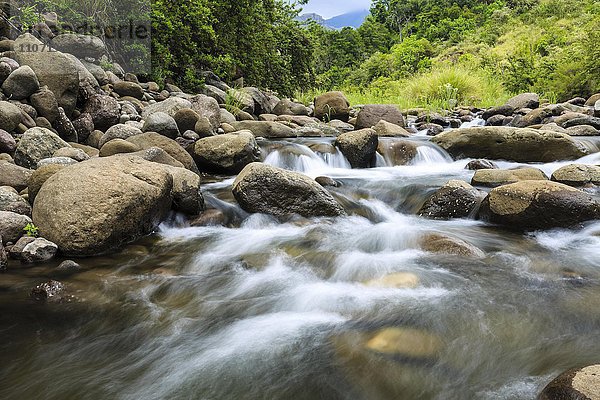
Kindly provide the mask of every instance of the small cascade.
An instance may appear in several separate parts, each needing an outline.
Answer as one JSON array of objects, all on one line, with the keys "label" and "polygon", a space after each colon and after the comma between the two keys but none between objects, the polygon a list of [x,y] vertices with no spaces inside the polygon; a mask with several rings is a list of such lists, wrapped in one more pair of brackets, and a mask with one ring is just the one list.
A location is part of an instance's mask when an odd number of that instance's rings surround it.
[{"label": "small cascade", "polygon": [[469,128],[474,127],[485,126],[486,122],[483,118],[479,117],[476,118],[469,122],[464,122],[461,126],[460,128]]},{"label": "small cascade", "polygon": [[427,143],[422,145],[417,148],[417,153],[410,165],[418,165],[437,164],[452,163],[453,161],[452,157],[448,153],[438,146],[431,143]]},{"label": "small cascade", "polygon": [[273,146],[263,149],[267,154],[264,161],[266,164],[285,169],[308,174],[312,172],[330,169],[350,169],[351,167],[347,159],[333,146],[326,146],[316,147],[314,151],[306,145],[295,143],[278,143],[277,146]]},{"label": "small cascade", "polygon": [[591,136],[587,137],[573,137],[573,139],[577,142],[581,144],[591,153],[595,153],[600,152],[600,137],[596,137]]}]

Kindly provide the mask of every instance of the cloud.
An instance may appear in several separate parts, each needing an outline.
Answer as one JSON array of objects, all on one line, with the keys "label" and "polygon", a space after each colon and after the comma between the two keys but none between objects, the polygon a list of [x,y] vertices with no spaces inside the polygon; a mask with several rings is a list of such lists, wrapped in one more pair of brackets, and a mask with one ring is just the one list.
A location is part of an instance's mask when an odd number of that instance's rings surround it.
[{"label": "cloud", "polygon": [[371,4],[371,0],[311,0],[308,4],[303,6],[303,13],[316,13],[321,15],[326,18],[329,18],[349,12],[367,9],[370,9]]}]

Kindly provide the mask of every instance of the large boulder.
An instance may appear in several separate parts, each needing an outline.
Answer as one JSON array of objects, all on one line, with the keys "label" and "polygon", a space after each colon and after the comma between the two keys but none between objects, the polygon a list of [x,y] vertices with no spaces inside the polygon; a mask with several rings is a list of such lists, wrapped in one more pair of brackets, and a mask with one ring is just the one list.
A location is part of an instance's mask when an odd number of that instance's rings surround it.
[{"label": "large boulder", "polygon": [[95,129],[105,131],[111,127],[119,123],[121,108],[117,100],[110,96],[98,95],[94,95],[88,99],[84,106],[83,111],[91,116]]},{"label": "large boulder", "polygon": [[578,159],[589,153],[584,146],[576,142],[568,135],[562,133],[524,128],[502,127],[474,127],[445,132],[433,138],[432,142],[440,146],[456,158],[476,158],[503,159],[518,162],[549,162],[560,160]]},{"label": "large boulder", "polygon": [[101,137],[98,144],[100,149],[101,148],[110,141],[116,139],[120,139],[125,140],[133,136],[141,134],[143,132],[135,126],[124,124],[117,124],[108,129]]},{"label": "large boulder", "polygon": [[234,196],[242,208],[248,212],[271,214],[277,216],[284,216],[294,214],[298,214],[305,217],[318,217],[323,216],[332,217],[345,215],[345,211],[327,191],[320,186],[317,182],[302,174],[285,170],[260,163],[252,163],[245,167],[238,176],[233,184],[232,191]]},{"label": "large boulder", "polygon": [[57,244],[63,254],[73,256],[90,256],[105,253],[153,231],[169,212],[172,200],[173,178],[162,166],[133,155],[125,155],[90,160],[59,171],[44,183],[35,200],[33,210],[33,221],[38,227],[42,236]]},{"label": "large boulder", "polygon": [[19,214],[8,211],[0,211],[0,237],[4,244],[11,242],[14,243],[24,234],[24,228],[33,221],[30,218],[24,215]]},{"label": "large boulder", "polygon": [[326,93],[315,98],[314,105],[315,105],[315,109],[314,113],[316,118],[328,122],[337,119],[347,122],[349,118],[349,108],[350,104],[342,92],[335,91]]},{"label": "large boulder", "polygon": [[39,116],[46,118],[50,123],[54,123],[54,122],[59,116],[59,105],[53,92],[45,87],[39,91],[31,95],[30,99],[33,106],[36,110]]},{"label": "large boulder", "polygon": [[192,108],[192,103],[188,100],[182,98],[176,97],[171,97],[163,101],[155,103],[146,107],[142,112],[142,117],[145,118],[154,113],[159,112],[164,112],[172,117],[180,110],[186,108]]},{"label": "large boulder", "polygon": [[240,121],[232,124],[236,131],[245,130],[251,131],[256,137],[273,138],[288,138],[297,136],[293,129],[279,122],[259,121]]},{"label": "large boulder", "polygon": [[536,168],[519,168],[507,170],[501,169],[481,169],[476,171],[472,180],[471,184],[476,186],[491,187],[496,187],[521,181],[528,180],[548,180],[548,178],[543,171]]},{"label": "large boulder", "polygon": [[39,89],[40,84],[34,71],[30,67],[25,65],[20,67],[9,75],[2,85],[3,92],[12,100],[22,100],[28,98]]},{"label": "large boulder", "polygon": [[276,105],[271,112],[276,115],[302,115],[306,116],[310,115],[310,109],[302,104],[294,102],[288,99],[281,99]]},{"label": "large boulder", "polygon": [[49,178],[62,169],[66,168],[66,166],[57,164],[51,164],[49,165],[41,166],[32,174],[28,182],[28,198],[30,203],[33,204],[36,196],[43,185]]},{"label": "large boulder", "polygon": [[600,185],[600,166],[594,165],[572,164],[563,167],[559,169],[552,174],[551,180],[557,182],[572,186]]},{"label": "large boulder", "polygon": [[384,120],[380,120],[373,128],[379,137],[409,137],[410,133],[401,126],[388,122]]},{"label": "large boulder", "polygon": [[15,58],[20,64],[29,66],[35,73],[41,86],[47,86],[54,94],[60,106],[63,107],[67,115],[70,116],[74,109],[76,104],[80,86],[79,73],[78,68],[72,59],[58,51],[51,50],[40,41],[30,34],[26,33],[18,38],[15,42]]},{"label": "large boulder", "polygon": [[417,214],[427,218],[443,220],[457,218],[466,218],[475,217],[483,197],[479,191],[464,181],[456,180],[451,180],[438,190],[430,197],[426,201]]},{"label": "large boulder", "polygon": [[487,221],[505,226],[515,230],[535,230],[574,226],[583,222],[600,218],[600,204],[586,193],[563,184],[549,181],[522,181],[516,183],[499,187],[492,190],[482,204],[480,211],[480,218]]},{"label": "large boulder", "polygon": [[21,120],[21,109],[13,104],[6,101],[0,101],[0,128],[10,132],[14,131],[16,127],[20,124]]},{"label": "large boulder", "polygon": [[113,86],[114,91],[121,96],[127,96],[135,98],[139,100],[142,100],[144,96],[144,91],[140,85],[134,82],[124,81],[118,81]]},{"label": "large boulder", "polygon": [[546,386],[537,398],[537,400],[595,400],[600,398],[600,365],[593,365],[585,367],[573,369],[563,373],[556,378]]},{"label": "large boulder", "polygon": [[60,34],[53,38],[52,42],[52,46],[58,50],[67,53],[69,53],[79,58],[88,58],[100,59],[107,51],[105,44],[101,39],[95,36],[69,33]]},{"label": "large boulder", "polygon": [[397,106],[389,104],[371,104],[369,105],[365,105],[358,114],[356,124],[356,129],[372,128],[382,120],[399,126],[404,127],[405,123],[403,115]]},{"label": "large boulder", "polygon": [[261,160],[261,153],[254,136],[251,131],[240,131],[232,134],[227,134],[204,138],[197,141],[194,146],[193,156],[199,168],[204,171],[226,173],[238,173],[247,165]]},{"label": "large boulder", "polygon": [[372,129],[368,128],[361,130],[345,133],[337,137],[335,144],[346,158],[347,158],[353,168],[367,168],[372,165],[377,151],[379,141],[377,133]]},{"label": "large boulder", "polygon": [[14,188],[19,191],[27,188],[29,179],[33,173],[30,169],[19,166],[6,161],[0,161],[0,186],[9,186]]},{"label": "large boulder", "polygon": [[198,174],[198,169],[191,155],[186,151],[175,141],[152,131],[127,138],[127,141],[144,150],[155,147],[163,150],[180,163],[187,169]]},{"label": "large boulder", "polygon": [[156,112],[146,117],[142,130],[144,132],[155,132],[167,137],[171,139],[174,139],[181,135],[177,123],[173,117],[163,112]]},{"label": "large boulder", "polygon": [[535,109],[539,107],[540,103],[540,99],[538,94],[534,93],[524,93],[516,96],[508,100],[505,105],[509,106],[516,110],[524,108]]},{"label": "large boulder", "polygon": [[20,166],[31,169],[35,169],[40,160],[52,157],[57,150],[64,147],[70,147],[70,145],[50,130],[37,127],[27,130],[19,142],[14,157],[15,163]]},{"label": "large boulder", "polygon": [[264,93],[258,89],[254,87],[245,87],[241,89],[241,90],[251,96],[251,97],[254,102],[254,112],[256,115],[267,114],[271,113],[273,111],[273,107],[270,103],[269,97]]},{"label": "large boulder", "polygon": [[215,130],[220,126],[220,116],[221,118],[220,108],[218,102],[214,98],[200,94],[189,99],[191,103],[191,109],[195,111],[200,117],[206,117],[212,125]]}]

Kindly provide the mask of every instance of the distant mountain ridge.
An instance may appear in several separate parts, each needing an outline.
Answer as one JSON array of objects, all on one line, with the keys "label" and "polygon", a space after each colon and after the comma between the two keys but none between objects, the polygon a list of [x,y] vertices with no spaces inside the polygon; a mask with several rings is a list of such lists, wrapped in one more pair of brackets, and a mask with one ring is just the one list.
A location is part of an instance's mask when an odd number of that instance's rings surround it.
[{"label": "distant mountain ridge", "polygon": [[360,10],[347,13],[327,19],[316,13],[308,13],[300,15],[297,20],[304,22],[311,20],[322,26],[332,29],[340,29],[347,27],[357,28],[361,26],[370,12],[367,10]]}]

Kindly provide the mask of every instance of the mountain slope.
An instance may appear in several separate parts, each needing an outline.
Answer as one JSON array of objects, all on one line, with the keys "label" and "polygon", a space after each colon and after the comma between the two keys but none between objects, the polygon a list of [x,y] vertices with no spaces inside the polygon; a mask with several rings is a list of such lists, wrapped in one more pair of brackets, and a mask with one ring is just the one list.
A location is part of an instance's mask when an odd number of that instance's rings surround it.
[{"label": "mountain slope", "polygon": [[361,26],[370,12],[367,10],[356,11],[347,13],[327,19],[323,18],[321,15],[314,13],[308,13],[300,15],[297,20],[301,22],[306,22],[311,20],[322,26],[332,29],[340,29],[347,27],[357,28]]}]

